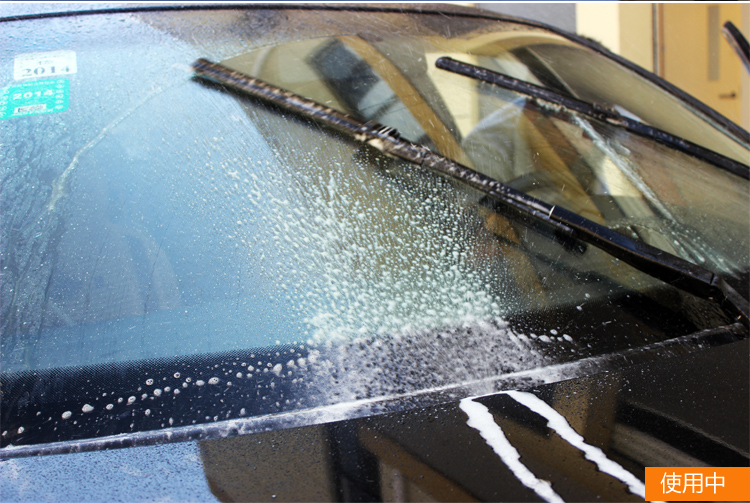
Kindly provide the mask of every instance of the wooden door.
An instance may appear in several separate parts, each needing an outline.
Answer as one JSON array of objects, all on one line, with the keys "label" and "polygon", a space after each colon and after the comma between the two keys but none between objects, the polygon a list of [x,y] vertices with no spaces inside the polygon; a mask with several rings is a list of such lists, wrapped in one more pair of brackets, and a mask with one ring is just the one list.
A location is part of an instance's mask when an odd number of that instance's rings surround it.
[{"label": "wooden door", "polygon": [[727,21],[732,21],[736,26],[741,27],[741,3],[667,3],[658,5],[659,12],[658,19],[660,45],[659,49],[660,55],[659,75],[676,85],[738,124],[742,123],[741,110],[742,97],[741,74],[744,70],[739,59],[721,33],[722,26]]}]

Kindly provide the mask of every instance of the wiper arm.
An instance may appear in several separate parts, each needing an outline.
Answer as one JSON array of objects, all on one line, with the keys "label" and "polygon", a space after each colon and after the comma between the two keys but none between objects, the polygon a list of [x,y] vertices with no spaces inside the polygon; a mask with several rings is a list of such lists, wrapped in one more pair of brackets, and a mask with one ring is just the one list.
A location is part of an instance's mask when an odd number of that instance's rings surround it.
[{"label": "wiper arm", "polygon": [[634,240],[558,206],[554,206],[512,188],[440,154],[434,153],[425,147],[402,138],[395,129],[373,122],[364,123],[353,117],[321,104],[219,64],[199,58],[192,66],[198,76],[212,80],[321,122],[352,135],[356,140],[366,143],[391,156],[396,157],[459,181],[502,202],[516,213],[551,226],[557,231],[592,245],[627,263],[645,273],[699,297],[718,302],[730,316],[740,320],[746,327],[750,326],[748,302],[720,277],[708,270],[642,242]]},{"label": "wiper arm", "polygon": [[746,71],[750,74],[750,45],[747,40],[743,35],[731,21],[727,21],[723,27],[722,32],[728,42],[744,65]]},{"label": "wiper arm", "polygon": [[572,97],[478,66],[460,62],[449,57],[441,57],[435,62],[438,68],[501,87],[554,104],[646,137],[672,148],[703,160],[743,178],[750,180],[750,166],[744,164],[682,138],[667,132],[621,115],[615,111],[608,108]]}]

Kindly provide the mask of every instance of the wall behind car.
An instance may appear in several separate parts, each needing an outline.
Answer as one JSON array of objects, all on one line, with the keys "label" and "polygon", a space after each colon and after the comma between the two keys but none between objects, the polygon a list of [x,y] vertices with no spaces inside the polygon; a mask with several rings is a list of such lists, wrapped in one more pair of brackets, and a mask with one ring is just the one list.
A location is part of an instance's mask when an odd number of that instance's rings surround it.
[{"label": "wall behind car", "polygon": [[572,32],[576,31],[576,3],[548,3],[544,2],[510,3],[476,2],[473,6],[483,9],[508,15],[530,19],[544,23]]},{"label": "wall behind car", "polygon": [[[747,92],[742,89],[742,80],[747,81],[748,76],[739,59],[721,33],[724,22],[730,21],[748,36],[748,27],[743,30],[742,10],[750,11],[750,5],[737,3],[714,3],[672,4],[657,4],[655,12],[658,38],[657,51],[658,73],[669,81],[674,83],[737,123],[742,123],[742,111],[750,109]],[[746,121],[744,127],[749,128]]]}]

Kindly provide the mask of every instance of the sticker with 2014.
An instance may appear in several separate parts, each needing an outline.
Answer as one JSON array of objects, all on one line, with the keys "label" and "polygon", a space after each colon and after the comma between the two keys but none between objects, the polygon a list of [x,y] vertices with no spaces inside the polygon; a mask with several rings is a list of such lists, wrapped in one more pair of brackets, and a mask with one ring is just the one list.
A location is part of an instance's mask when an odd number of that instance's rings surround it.
[{"label": "sticker with 2014", "polygon": [[20,54],[14,57],[14,79],[19,80],[33,78],[43,78],[76,73],[77,69],[76,52],[69,50],[57,50],[59,51],[41,52]]},{"label": "sticker with 2014", "polygon": [[26,82],[13,86],[0,89],[0,120],[3,119],[48,113],[62,112],[67,110],[69,101],[69,81],[65,79],[50,79]]}]

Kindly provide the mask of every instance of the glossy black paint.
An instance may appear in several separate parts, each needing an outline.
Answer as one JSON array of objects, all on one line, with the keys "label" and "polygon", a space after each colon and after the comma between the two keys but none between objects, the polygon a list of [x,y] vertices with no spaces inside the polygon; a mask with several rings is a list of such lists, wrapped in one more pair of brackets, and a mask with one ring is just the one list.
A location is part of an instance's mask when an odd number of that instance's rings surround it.
[{"label": "glossy black paint", "polygon": [[[415,393],[412,380],[423,381],[431,370],[420,369],[413,375],[394,375],[394,397],[361,394],[362,404],[336,416],[325,409],[337,403],[339,393],[348,393],[346,369],[333,369],[330,374],[322,374],[299,367],[292,373],[273,371],[277,364],[283,365],[290,359],[308,358],[312,350],[320,353],[320,360],[337,360],[337,350],[294,346],[276,346],[271,348],[10,373],[5,373],[0,380],[0,423],[4,432],[2,458],[90,451],[246,435],[356,416],[362,417],[447,402],[466,395],[462,383],[434,381],[444,391]],[[556,327],[565,327],[578,335],[575,343],[559,343],[552,347],[540,347],[554,372],[577,376],[608,370],[617,371],[638,364],[657,365],[661,358],[685,355],[743,340],[748,333],[741,324],[700,331],[681,313],[687,306],[671,305],[665,294],[654,293],[663,297],[658,304],[645,295],[610,296],[606,301],[591,302],[584,313],[570,307],[514,316],[507,321],[519,333],[545,333]],[[397,342],[379,339],[380,366],[389,371],[409,369],[412,356],[421,354],[424,341]],[[502,365],[503,354],[497,354],[496,389],[518,389],[542,383],[548,370],[530,368],[531,374],[513,372]],[[443,341],[444,333],[424,335],[441,340],[442,351],[466,351],[459,336],[453,344]],[[361,341],[349,345],[356,365]],[[672,339],[675,333],[691,334]],[[717,323],[717,319],[707,319],[709,325]]]},{"label": "glossy black paint", "polygon": [[[7,433],[0,439],[2,447],[35,445],[161,430],[165,428],[195,425],[194,431],[177,432],[175,439],[188,440],[206,437],[200,425],[221,420],[281,412],[298,407],[307,395],[308,382],[272,370],[277,364],[284,365],[288,360],[308,357],[308,351],[294,346],[280,346],[271,348],[175,358],[165,358],[3,374],[0,384],[2,403],[0,422]],[[119,442],[120,448],[144,444],[137,437]],[[92,408],[88,411],[81,410],[86,405]],[[248,370],[248,362],[255,367]]]},{"label": "glossy black paint", "polygon": [[[635,365],[626,368],[527,389],[561,413],[589,444],[601,448],[608,457],[643,480],[645,462],[685,462],[715,466],[750,466],[750,444],[748,398],[748,339],[699,352]],[[424,498],[445,501],[539,501],[539,497],[518,480],[475,430],[466,426],[467,415],[453,403],[325,425],[325,441],[316,449],[299,454],[312,463],[325,463],[331,487],[347,487],[346,493],[336,490],[337,501],[371,501],[394,496],[394,481],[388,474],[397,471],[395,488],[406,501]],[[553,489],[566,501],[639,501],[619,480],[601,472],[577,450],[547,425],[547,420],[523,406],[506,394],[496,394],[476,399],[493,413],[495,420],[521,455],[521,461],[540,479],[551,480]],[[231,501],[231,495],[222,496],[221,487],[250,487],[258,477],[270,477],[274,487],[282,488],[284,475],[263,468],[281,462],[270,448],[252,470],[234,472],[231,480],[216,473],[209,480],[222,501]],[[212,460],[220,453],[230,462],[252,456],[253,449],[243,438],[211,440],[202,443],[203,453],[210,452]],[[310,435],[315,426],[257,435],[255,445],[296,445]],[[320,486],[321,478],[293,481],[297,491]],[[275,500],[288,501],[290,495],[281,491],[272,495]]]}]

